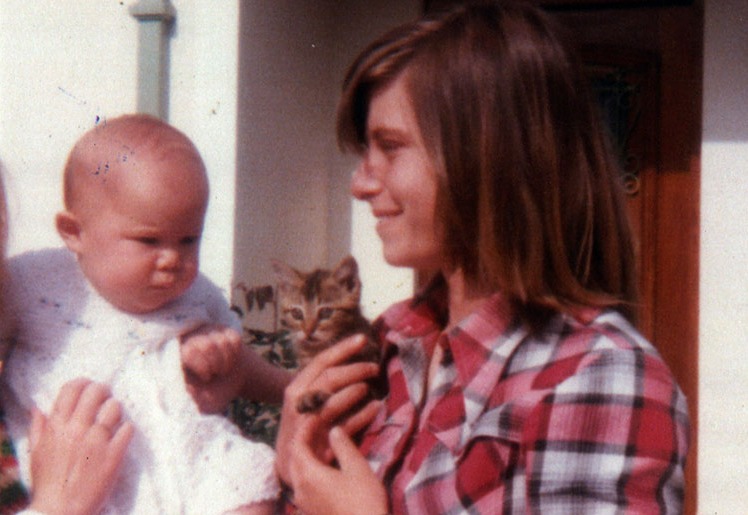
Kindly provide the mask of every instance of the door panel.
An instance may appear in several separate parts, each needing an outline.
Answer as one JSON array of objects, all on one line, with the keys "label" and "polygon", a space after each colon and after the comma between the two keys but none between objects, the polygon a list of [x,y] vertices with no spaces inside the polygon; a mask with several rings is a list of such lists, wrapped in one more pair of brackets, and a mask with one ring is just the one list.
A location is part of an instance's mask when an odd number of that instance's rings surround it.
[{"label": "door panel", "polygon": [[612,73],[622,81],[618,86],[629,92],[621,155],[633,185],[628,197],[628,207],[637,237],[641,294],[640,329],[655,345],[668,363],[688,399],[692,424],[691,445],[687,465],[686,513],[696,513],[697,481],[698,375],[698,278],[702,47],[703,9],[693,2],[675,2],[681,5],[606,8],[574,7],[565,2],[563,8],[546,5],[574,34],[591,74]]}]

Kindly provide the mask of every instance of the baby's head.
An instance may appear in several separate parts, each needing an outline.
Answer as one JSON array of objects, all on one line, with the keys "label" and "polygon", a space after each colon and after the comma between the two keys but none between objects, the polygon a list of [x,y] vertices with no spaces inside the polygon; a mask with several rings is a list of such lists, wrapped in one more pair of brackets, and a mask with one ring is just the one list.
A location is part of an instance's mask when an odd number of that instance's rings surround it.
[{"label": "baby's head", "polygon": [[64,173],[64,210],[56,218],[57,229],[68,248],[76,254],[81,269],[96,290],[113,305],[126,312],[143,313],[158,309],[181,295],[193,282],[198,272],[199,247],[208,198],[208,183],[204,164],[195,146],[184,134],[161,120],[148,115],[136,114],[123,116],[103,122],[83,135],[70,152]]}]

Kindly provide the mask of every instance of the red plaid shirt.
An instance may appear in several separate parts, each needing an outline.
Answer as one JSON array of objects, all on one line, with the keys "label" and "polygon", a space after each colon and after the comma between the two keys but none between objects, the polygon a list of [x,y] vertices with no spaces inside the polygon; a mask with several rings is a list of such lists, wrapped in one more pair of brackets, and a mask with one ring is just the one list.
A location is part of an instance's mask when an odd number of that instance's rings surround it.
[{"label": "red plaid shirt", "polygon": [[[512,315],[507,303],[497,294],[449,332],[442,334],[446,291],[434,287],[425,297],[393,306],[378,321],[384,342],[389,388],[386,406],[365,434],[361,449],[389,490],[393,513],[443,514],[450,513],[681,513],[684,490],[684,467],[688,436],[688,419],[685,398],[654,348],[616,312],[591,312],[577,318],[557,316],[542,337],[532,337]],[[430,355],[438,343],[444,354],[428,391],[424,390]]]}]

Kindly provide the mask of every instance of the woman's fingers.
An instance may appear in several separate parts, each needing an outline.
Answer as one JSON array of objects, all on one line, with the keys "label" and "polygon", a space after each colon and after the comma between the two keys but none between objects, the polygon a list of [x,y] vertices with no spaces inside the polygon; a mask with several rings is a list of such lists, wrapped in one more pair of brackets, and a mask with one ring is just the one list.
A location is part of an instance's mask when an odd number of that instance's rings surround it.
[{"label": "woman's fingers", "polygon": [[119,402],[118,402],[113,398],[107,398],[98,410],[98,414],[96,416],[96,423],[108,429],[111,434],[113,434],[115,429],[117,428],[121,421],[122,417],[122,408]]},{"label": "woman's fingers", "polygon": [[[89,429],[99,430],[106,439],[112,438],[121,429],[123,414],[121,404],[112,397],[110,391],[106,386],[83,378],[79,378],[66,383],[61,389],[52,409],[51,416],[61,424],[71,423],[71,428],[80,436]],[[30,437],[33,441],[38,440],[38,436],[47,423],[47,418],[36,409],[33,416]]]},{"label": "woman's fingers", "polygon": [[90,382],[84,388],[80,395],[74,410],[73,415],[80,421],[90,426],[97,421],[97,417],[101,408],[110,397],[111,393],[107,387],[99,383]]},{"label": "woman's fingers", "polygon": [[53,406],[51,415],[58,416],[65,420],[69,419],[76,408],[79,399],[84,389],[91,382],[87,379],[83,378],[77,378],[63,385]]},{"label": "woman's fingers", "polygon": [[[319,424],[311,417],[306,417],[298,422],[296,437],[292,440],[291,447],[293,459],[290,474],[293,483],[297,483],[303,478],[298,475],[303,473],[305,477],[316,476],[315,472],[325,470],[324,467],[320,468],[322,464],[312,447],[311,442],[318,438]],[[312,473],[307,476],[311,467]]]},{"label": "woman's fingers", "polygon": [[329,435],[330,446],[343,472],[353,475],[367,474],[371,474],[371,469],[367,461],[362,455],[353,442],[343,429],[338,426],[331,428]]},{"label": "woman's fingers", "polygon": [[122,461],[129,445],[134,435],[134,426],[128,421],[121,423],[113,434],[110,449],[110,468],[116,469]]},{"label": "woman's fingers", "polygon": [[382,401],[378,400],[372,400],[363,408],[345,419],[341,424],[341,426],[347,434],[352,436],[357,434],[370,425],[382,407]]},{"label": "woman's fingers", "polygon": [[314,361],[301,371],[290,385],[286,388],[284,402],[288,401],[295,406],[301,396],[310,391],[317,391],[332,394],[349,385],[355,383],[363,382],[377,375],[379,371],[378,365],[368,362],[362,362],[336,366],[332,365],[328,368],[320,370],[313,375],[305,372]]},{"label": "woman's fingers", "polygon": [[294,443],[291,470],[291,484],[294,490],[294,500],[304,513],[386,513],[388,509],[387,492],[370,467],[367,461],[347,435],[339,428],[334,428],[329,434],[329,444],[334,449],[340,468],[336,468],[322,462],[306,443],[313,437],[317,429],[312,416],[299,424],[298,433],[299,439]]},{"label": "woman's fingers", "polygon": [[341,364],[353,356],[362,349],[366,342],[366,338],[362,335],[356,335],[351,337],[344,339],[316,356],[298,375],[299,383],[306,381],[313,381],[321,374],[333,366]]},{"label": "woman's fingers", "polygon": [[32,420],[29,432],[29,444],[32,451],[37,445],[42,433],[44,430],[46,422],[46,416],[39,410],[37,408],[33,408],[32,413]]},{"label": "woman's fingers", "polygon": [[291,406],[297,406],[301,398],[311,392],[320,392],[326,396],[331,396],[340,390],[352,384],[364,381],[378,374],[380,368],[377,364],[369,362],[359,362],[347,364],[342,364],[361,350],[366,341],[364,335],[358,335],[345,339],[316,356],[310,363],[299,372],[291,384],[285,389],[284,404]]},{"label": "woman's fingers", "polygon": [[369,388],[367,384],[362,382],[357,382],[343,387],[338,390],[327,399],[320,412],[321,417],[325,420],[330,421],[334,421],[343,415],[349,412],[367,396],[369,392]]},{"label": "woman's fingers", "polygon": [[[360,410],[353,412],[349,409],[336,416],[332,416],[328,419],[330,424],[338,424],[348,435],[353,436],[359,433],[373,421],[382,405],[382,401],[374,400],[368,403]],[[334,452],[328,446],[321,454],[321,459],[327,463],[331,463],[335,458]]]},{"label": "woman's fingers", "polygon": [[[307,366],[302,369],[285,389],[280,427],[276,441],[276,468],[281,479],[287,482],[291,481],[290,475],[291,463],[296,460],[297,455],[296,448],[301,445],[318,460],[324,460],[331,456],[327,435],[329,425],[354,408],[365,396],[368,388],[364,381],[379,374],[379,368],[376,364],[368,362],[342,364],[358,353],[366,342],[364,336],[355,336],[344,340],[316,356]],[[331,394],[319,413],[299,414],[296,408],[301,397],[307,392],[319,392]],[[309,430],[310,425],[315,428],[312,434],[304,433]]]},{"label": "woman's fingers", "polygon": [[41,513],[57,513],[64,508],[65,513],[98,513],[114,483],[125,453],[134,434],[132,423],[122,421],[122,409],[105,386],[86,380],[75,380],[66,384],[60,391],[49,418],[35,410],[30,436],[31,444],[31,473],[34,492],[31,508]]}]

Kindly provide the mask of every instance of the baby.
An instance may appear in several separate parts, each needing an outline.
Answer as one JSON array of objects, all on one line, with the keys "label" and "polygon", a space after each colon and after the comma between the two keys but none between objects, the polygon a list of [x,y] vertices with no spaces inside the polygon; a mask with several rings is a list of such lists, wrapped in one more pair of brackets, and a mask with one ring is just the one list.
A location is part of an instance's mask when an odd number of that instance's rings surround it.
[{"label": "baby", "polygon": [[[208,198],[208,184],[204,164],[196,148],[184,134],[162,121],[147,115],[127,115],[103,122],[85,134],[72,149],[65,168],[64,183],[65,210],[57,215],[56,227],[67,247],[23,254],[9,260],[9,308],[17,324],[14,343],[3,378],[2,392],[10,433],[16,443],[24,481],[29,480],[28,431],[33,407],[48,412],[63,383],[80,376],[107,384],[137,430],[104,513],[171,514],[271,513],[278,491],[271,448],[248,440],[223,416],[201,414],[187,392],[180,357],[180,341],[193,333],[222,345],[228,340],[238,341],[239,322],[220,289],[198,272],[198,254]],[[224,345],[224,359],[231,359],[231,345]]]}]

